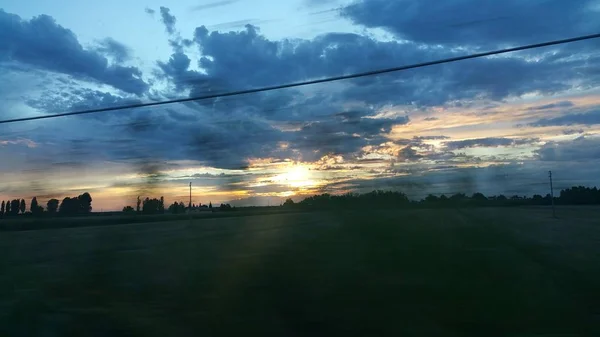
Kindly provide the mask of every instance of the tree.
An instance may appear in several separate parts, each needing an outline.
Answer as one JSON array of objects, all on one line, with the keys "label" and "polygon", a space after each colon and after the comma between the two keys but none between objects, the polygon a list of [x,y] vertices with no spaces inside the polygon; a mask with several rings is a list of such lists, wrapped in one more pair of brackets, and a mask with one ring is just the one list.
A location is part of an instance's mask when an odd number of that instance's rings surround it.
[{"label": "tree", "polygon": [[134,212],[134,208],[130,206],[125,206],[122,211],[126,213],[130,213]]},{"label": "tree", "polygon": [[34,196],[30,204],[30,209],[31,213],[36,213],[38,205],[37,198],[35,197]]},{"label": "tree", "polygon": [[54,214],[58,211],[59,205],[59,200],[55,199],[50,199],[47,203],[47,209],[48,213],[53,214]]},{"label": "tree", "polygon": [[21,199],[19,209],[22,215],[23,214],[26,212],[26,204],[24,199]]},{"label": "tree", "polygon": [[36,197],[34,197],[31,202],[30,206],[30,210],[32,214],[37,215],[42,214],[44,209],[40,206],[39,205]]},{"label": "tree", "polygon": [[139,213],[140,213],[141,209],[141,203],[142,203],[139,195],[137,198],[136,208],[136,212]]},{"label": "tree", "polygon": [[294,201],[290,198],[286,199],[286,200],[283,205],[285,207],[289,207],[294,205]]},{"label": "tree", "polygon": [[5,213],[7,216],[11,214],[11,203],[12,202],[8,201],[6,203],[5,209]]},{"label": "tree", "polygon": [[64,198],[60,205],[58,210],[60,214],[69,215],[73,215],[90,213],[92,210],[91,202],[92,204],[92,198],[90,194],[86,192],[76,197],[68,197]]},{"label": "tree", "polygon": [[92,196],[88,193],[86,192],[81,195],[77,197],[77,198],[79,205],[79,209],[81,213],[89,213],[93,210],[91,205],[92,201]]},{"label": "tree", "polygon": [[165,210],[164,202],[164,198],[165,197],[161,196],[159,201],[159,205],[158,209],[159,213],[163,214]]},{"label": "tree", "polygon": [[59,213],[64,214],[71,214],[76,213],[76,211],[78,207],[76,205],[74,208],[74,200],[69,197],[65,197],[60,204],[59,209]]},{"label": "tree", "polygon": [[183,202],[179,203],[178,202],[174,202],[173,204],[169,206],[168,211],[173,214],[185,213],[186,206]]},{"label": "tree", "polygon": [[438,202],[439,198],[437,196],[430,194],[425,198],[425,202],[430,203],[434,203]]},{"label": "tree", "polygon": [[18,214],[20,210],[20,204],[21,206],[20,200],[16,199],[15,199],[11,201],[11,215],[18,215]]},{"label": "tree", "polygon": [[229,204],[221,204],[219,208],[222,211],[231,211],[232,209],[231,205]]},{"label": "tree", "polygon": [[207,208],[212,209],[212,202],[209,202],[209,207]]},{"label": "tree", "polygon": [[5,201],[2,201],[0,209],[0,217],[3,217],[5,209]]},{"label": "tree", "polygon": [[[142,213],[145,214],[156,214],[163,213],[164,211],[164,206],[161,207],[161,200],[155,198],[151,199],[150,198],[146,198],[143,202],[142,209]],[[164,198],[162,202],[163,204],[164,202]]]}]

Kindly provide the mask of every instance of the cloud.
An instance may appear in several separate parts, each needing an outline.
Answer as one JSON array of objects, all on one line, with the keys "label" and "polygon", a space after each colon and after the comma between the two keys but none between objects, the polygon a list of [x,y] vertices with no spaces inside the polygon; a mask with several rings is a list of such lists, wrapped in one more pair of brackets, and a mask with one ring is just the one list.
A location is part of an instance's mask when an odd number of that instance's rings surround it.
[{"label": "cloud", "polygon": [[600,124],[600,108],[599,110],[595,110],[585,113],[574,113],[558,117],[545,119],[541,119],[529,124],[531,126],[537,127],[558,126],[585,125],[595,125]]},{"label": "cloud", "polygon": [[220,0],[222,1],[217,1],[208,3],[201,5],[194,6],[190,9],[193,11],[201,11],[214,8],[226,6],[239,2],[239,0]]},{"label": "cloud", "polygon": [[485,138],[470,139],[458,141],[448,141],[443,143],[447,150],[457,150],[466,148],[479,147],[488,147],[511,146],[515,146],[524,145],[536,142],[538,139],[518,139],[495,137],[491,137]]},{"label": "cloud", "polygon": [[82,80],[91,80],[110,85],[125,92],[140,95],[146,92],[149,86],[142,78],[142,73],[138,68],[115,65],[109,65],[108,60],[97,51],[84,49],[73,32],[57,24],[52,17],[45,15],[36,16],[27,22],[16,15],[7,13],[0,9],[0,38],[3,42],[0,46],[0,53],[3,59],[28,65],[40,69],[69,75]]},{"label": "cloud", "polygon": [[411,146],[407,146],[399,152],[399,154],[398,159],[402,161],[416,161],[422,158],[423,156],[417,153],[417,151]]},{"label": "cloud", "polygon": [[310,7],[325,6],[337,3],[339,1],[337,0],[303,0],[305,6]]},{"label": "cloud", "polygon": [[529,108],[526,110],[533,111],[540,111],[552,109],[561,108],[569,108],[574,106],[574,103],[570,101],[560,101],[562,102],[553,103]]},{"label": "cloud", "polygon": [[210,29],[215,30],[226,30],[236,28],[244,27],[247,25],[251,25],[256,26],[267,23],[275,22],[277,20],[271,20],[251,19],[242,19],[244,20],[239,20],[224,22],[217,24],[209,26]]},{"label": "cloud", "polygon": [[[22,148],[36,153],[22,157],[40,159],[50,171],[62,169],[65,164],[104,168],[104,162],[115,162],[152,178],[134,188],[148,188],[173,183],[165,173],[174,162],[186,167],[207,166],[220,169],[244,169],[257,158],[269,158],[278,164],[286,160],[316,162],[330,154],[341,160],[321,167],[329,175],[352,169],[351,177],[326,187],[336,191],[393,188],[421,192],[430,187],[439,192],[484,188],[505,188],[493,180],[499,168],[482,171],[462,170],[457,167],[511,161],[505,158],[479,157],[459,152],[467,148],[529,145],[533,148],[539,146],[536,139],[492,137],[451,141],[445,134],[458,137],[452,121],[461,122],[457,115],[480,103],[498,105],[526,94],[541,97],[581,88],[592,88],[600,83],[596,66],[598,58],[588,52],[570,51],[565,48],[553,53],[533,53],[481,59],[353,80],[262,93],[96,115],[34,124],[37,128],[31,140],[40,146],[34,149]],[[457,56],[461,50],[409,41],[379,40],[369,35],[329,33],[310,39],[269,39],[255,26],[246,24],[242,30],[223,33],[201,26],[194,31],[193,40],[183,41],[175,30],[176,19],[166,7],[161,12],[173,49],[171,56],[155,63],[156,86],[143,92],[144,97],[86,83],[95,71],[64,84],[55,76],[39,80],[45,83],[40,97],[29,97],[28,105],[46,112],[61,112],[157,99],[187,97],[320,78]],[[220,177],[196,176],[198,186],[220,185],[219,192],[243,188],[250,193],[288,192],[284,186],[250,189],[247,182],[257,177]],[[82,56],[95,55],[104,60],[108,70],[111,62],[135,62],[126,46],[107,38],[99,49],[85,50],[80,46]],[[534,158],[521,158],[532,173],[544,169],[552,155],[544,144]],[[430,129],[433,123],[425,123],[428,136],[413,137],[426,115],[428,121],[451,119],[450,130],[437,131]],[[570,101],[535,107],[529,111],[576,109]],[[22,72],[32,68],[32,61],[24,62],[29,54],[21,52],[19,63],[27,65]],[[521,166],[503,166],[510,174],[523,170]],[[58,72],[54,64],[36,68]],[[406,139],[393,140],[407,131]],[[482,23],[469,21],[471,28]],[[541,122],[557,123],[552,118]],[[505,121],[513,121],[508,112]],[[398,174],[412,175],[401,179]]]},{"label": "cloud", "polygon": [[[418,44],[378,41],[368,37],[354,34],[326,34],[311,40],[289,40],[273,41],[265,38],[255,26],[247,25],[243,31],[226,33],[210,32],[204,25],[195,30],[195,41],[204,56],[198,63],[207,73],[196,79],[203,87],[218,91],[264,86],[329,76],[335,76],[357,72],[456,56],[456,51],[437,48],[424,48]],[[341,82],[333,86],[342,90],[336,99],[345,101],[355,100],[380,106],[411,103],[420,106],[444,105],[448,102],[475,98],[495,100],[518,96],[533,92],[547,95],[573,88],[572,79],[581,80],[583,86],[593,86],[600,82],[600,76],[582,76],[572,71],[573,67],[581,67],[585,62],[575,59],[568,62],[540,61],[532,62],[516,57],[499,58],[485,58],[437,67],[430,67],[417,70]],[[173,81],[187,81],[190,77],[186,74]]]},{"label": "cloud", "polygon": [[175,33],[175,30],[176,18],[174,15],[170,14],[170,9],[166,7],[161,6],[160,9],[161,19],[163,23],[165,26],[166,31],[171,35]]},{"label": "cloud", "polygon": [[[245,165],[245,158],[256,157],[267,154],[274,157],[313,160],[329,153],[353,157],[365,146],[385,143],[392,126],[408,124],[408,117],[393,119],[371,118],[384,109],[397,105],[425,106],[452,105],[471,100],[499,101],[532,92],[547,95],[571,88],[573,78],[592,85],[594,77],[583,77],[571,71],[582,63],[577,60],[554,62],[543,58],[534,62],[516,57],[473,59],[469,64],[452,64],[413,71],[316,86],[190,103],[189,107],[202,111],[200,119],[205,125],[193,124],[176,132],[180,139],[173,141],[181,143],[185,136],[206,134],[205,138],[193,141],[192,148],[200,148],[202,144],[218,144],[205,153],[195,149],[199,159],[218,167],[236,167]],[[191,58],[182,51],[175,52],[169,60],[157,62],[162,75],[175,86],[177,92],[188,91],[190,96],[202,96],[208,94],[345,74],[401,64],[407,64],[453,56],[456,52],[441,48],[425,48],[419,44],[377,40],[356,34],[325,34],[311,40],[271,40],[262,35],[257,27],[248,24],[242,31],[222,33],[200,26],[194,31],[194,42],[202,56],[198,64],[202,71],[191,70]],[[421,146],[413,150],[431,160],[463,162],[478,160],[449,152],[448,148],[457,149],[479,146],[513,146],[525,144],[533,140],[505,139],[496,138],[449,142],[445,153],[428,153],[422,140],[447,140],[442,136],[408,140],[404,145]],[[222,129],[224,121],[212,124],[221,118],[239,120],[241,124],[254,120],[261,125],[256,131],[253,122],[248,130],[236,129],[234,136]],[[251,140],[248,149],[238,150],[230,139]],[[290,145],[284,151],[275,146],[279,142],[286,142]],[[187,113],[180,120],[195,119]],[[234,148],[232,153],[227,153],[226,148]],[[566,103],[559,103],[557,107],[566,107]],[[242,157],[234,160],[234,154]]]},{"label": "cloud", "polygon": [[564,161],[568,162],[575,161],[597,161],[600,156],[600,138],[588,138],[581,136],[572,141],[558,142],[551,142],[547,143],[537,150],[535,152],[539,161]]},{"label": "cloud", "polygon": [[569,135],[580,134],[584,133],[584,130],[582,129],[567,129],[562,131],[564,135]]},{"label": "cloud", "polygon": [[[39,110],[49,113],[60,113],[121,106],[142,103],[138,98],[117,96],[107,92],[84,88],[70,88],[70,90],[57,90],[49,89],[44,92],[44,94],[37,98],[32,98],[27,101],[28,105]],[[112,116],[127,116],[127,118],[132,118],[131,111],[125,110],[86,115],[78,118],[90,118],[108,122],[108,118]]]},{"label": "cloud", "polygon": [[447,0],[442,5],[436,0],[423,0],[419,1],[401,0],[391,2],[386,0],[357,0],[342,10],[342,15],[357,24],[372,28],[382,28],[391,32],[400,38],[430,44],[468,45],[488,48],[495,46],[510,44],[524,44],[594,33],[600,29],[600,12],[593,6],[598,3],[594,0],[584,0],[576,2],[557,0],[537,0],[524,2],[519,0],[493,1],[483,4],[476,0]]},{"label": "cloud", "polygon": [[144,9],[145,13],[146,13],[150,15],[154,15],[156,11],[155,10],[148,7],[147,7]]},{"label": "cloud", "polygon": [[106,38],[99,42],[99,46],[95,49],[99,52],[105,55],[113,57],[116,62],[121,63],[130,59],[131,50],[123,44],[111,38]]}]

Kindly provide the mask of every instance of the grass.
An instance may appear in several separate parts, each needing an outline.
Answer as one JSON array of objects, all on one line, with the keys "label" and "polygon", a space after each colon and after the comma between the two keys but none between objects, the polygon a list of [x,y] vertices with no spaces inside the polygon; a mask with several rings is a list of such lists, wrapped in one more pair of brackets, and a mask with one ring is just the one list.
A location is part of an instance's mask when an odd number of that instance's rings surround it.
[{"label": "grass", "polygon": [[191,227],[187,221],[5,233],[0,236],[0,335],[11,336],[235,336],[243,335],[282,336],[587,336],[600,335],[600,209],[559,208],[560,219],[552,219],[546,209],[499,209],[424,210],[299,213],[195,220]]}]

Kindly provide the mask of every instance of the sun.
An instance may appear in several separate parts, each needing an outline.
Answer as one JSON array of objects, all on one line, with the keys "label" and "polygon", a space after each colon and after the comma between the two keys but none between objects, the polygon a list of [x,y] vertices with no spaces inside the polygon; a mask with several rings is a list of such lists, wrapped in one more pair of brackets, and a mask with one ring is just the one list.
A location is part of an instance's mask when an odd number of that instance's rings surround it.
[{"label": "sun", "polygon": [[296,165],[288,167],[286,172],[279,175],[273,179],[278,183],[287,185],[291,187],[298,188],[314,186],[316,184],[312,177],[311,172],[308,167],[301,165]]}]

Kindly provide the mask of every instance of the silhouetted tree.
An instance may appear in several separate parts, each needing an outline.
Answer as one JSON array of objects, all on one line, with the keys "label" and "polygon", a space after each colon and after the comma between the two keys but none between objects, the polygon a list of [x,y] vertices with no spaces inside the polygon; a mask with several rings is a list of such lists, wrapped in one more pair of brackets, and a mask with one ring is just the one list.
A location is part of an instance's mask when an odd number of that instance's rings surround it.
[{"label": "silhouetted tree", "polygon": [[5,208],[5,201],[2,201],[0,208],[0,218],[4,216]]},{"label": "silhouetted tree", "polygon": [[294,205],[294,201],[290,198],[288,198],[283,204],[284,207],[290,207]]},{"label": "silhouetted tree", "polygon": [[59,207],[59,213],[64,214],[72,214],[77,213],[78,209],[79,209],[77,199],[72,199],[69,197],[65,197],[62,201]]},{"label": "silhouetted tree", "polygon": [[126,213],[130,213],[134,212],[134,208],[130,206],[125,206],[122,211]]},{"label": "silhouetted tree", "polygon": [[59,205],[59,200],[55,199],[50,199],[47,203],[47,209],[48,213],[53,214],[54,214],[58,211]]},{"label": "silhouetted tree", "polygon": [[91,202],[92,204],[92,198],[90,194],[86,192],[82,194],[77,197],[68,197],[64,198],[59,207],[59,213],[66,215],[70,215],[85,214],[90,213],[92,210]]},{"label": "silhouetted tree", "polygon": [[19,207],[19,209],[22,215],[23,214],[26,212],[26,204],[24,199],[21,199]]},{"label": "silhouetted tree", "polygon": [[44,210],[43,207],[39,206],[38,202],[36,197],[34,197],[31,202],[30,206],[30,210],[33,215],[38,215],[42,214]]},{"label": "silhouetted tree", "polygon": [[12,202],[8,201],[6,203],[5,210],[5,214],[8,215],[6,216],[11,215],[11,203]]},{"label": "silhouetted tree", "polygon": [[92,204],[92,198],[90,194],[86,192],[79,196],[78,197],[79,209],[81,213],[90,213],[92,210],[91,202]]},{"label": "silhouetted tree", "polygon": [[37,198],[35,197],[34,196],[30,204],[30,209],[31,213],[36,213],[38,205]]},{"label": "silhouetted tree", "polygon": [[20,206],[21,204],[19,199],[15,199],[11,201],[11,215],[18,215],[18,214],[20,210]]},{"label": "silhouetted tree", "polygon": [[212,202],[209,202],[209,209],[212,209]]},{"label": "silhouetted tree", "polygon": [[174,202],[173,204],[169,206],[168,211],[173,214],[185,213],[186,206],[183,202],[179,203],[178,202]]},{"label": "silhouetted tree", "polygon": [[437,203],[439,200],[440,199],[436,196],[431,194],[429,194],[425,199],[424,201],[428,203]]},{"label": "silhouetted tree", "polygon": [[165,210],[164,199],[164,198],[165,197],[161,196],[159,201],[159,205],[158,209],[159,213],[163,214]]},{"label": "silhouetted tree", "polygon": [[[151,199],[150,198],[146,198],[143,202],[142,207],[142,213],[145,214],[157,214],[165,212],[161,209],[161,200],[155,198]],[[164,203],[164,199],[162,202]]]},{"label": "silhouetted tree", "polygon": [[596,187],[592,188],[581,186],[575,186],[561,191],[559,199],[561,204],[584,205],[596,204],[600,204],[600,191]]},{"label": "silhouetted tree", "polygon": [[221,212],[222,211],[231,211],[232,209],[231,205],[227,204],[221,204],[219,208]]},{"label": "silhouetted tree", "polygon": [[136,209],[137,213],[140,213],[141,209],[141,203],[142,203],[140,198],[138,195],[136,205]]}]

